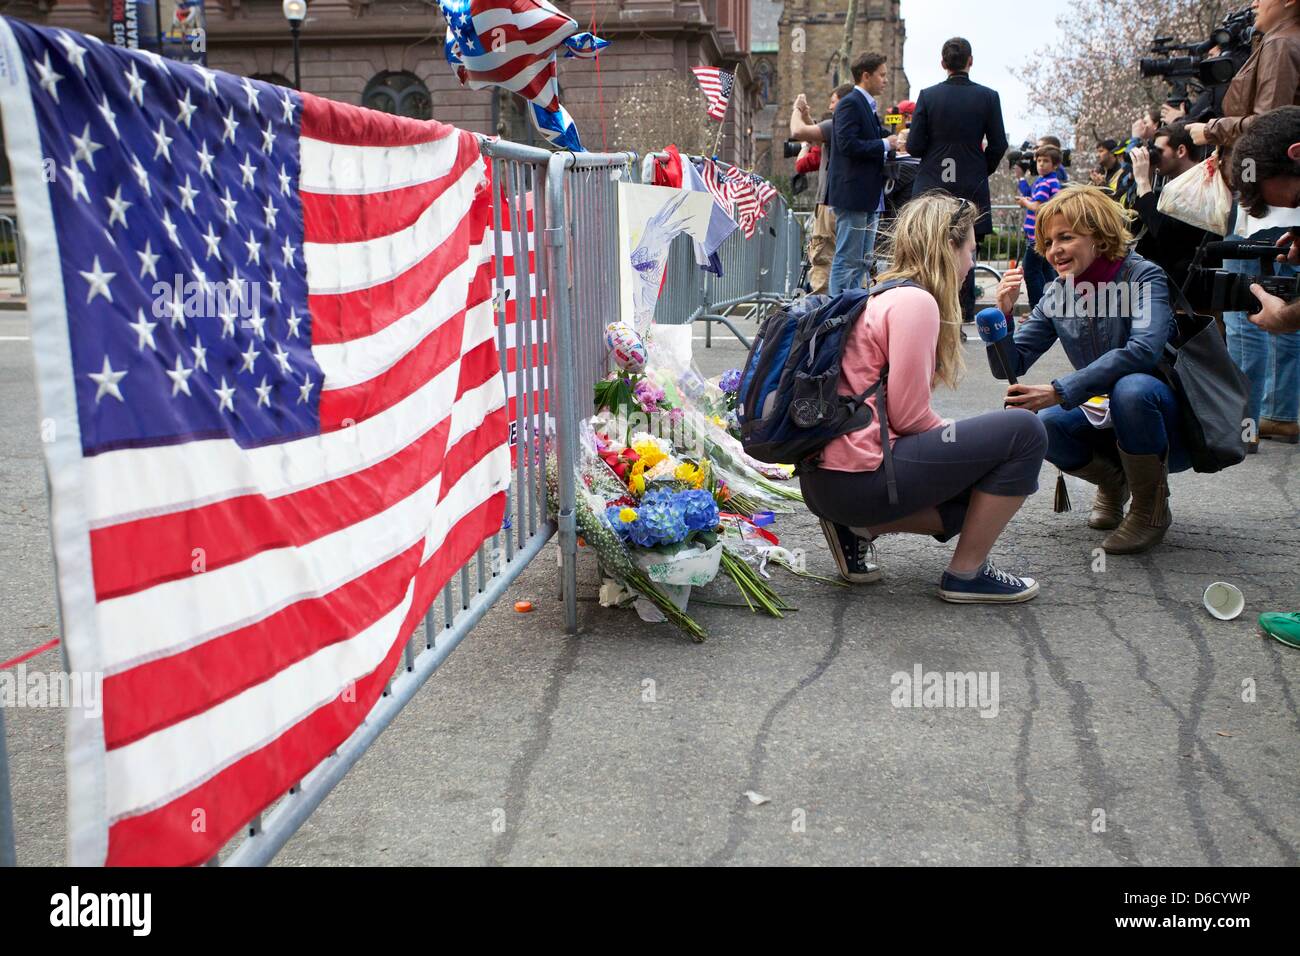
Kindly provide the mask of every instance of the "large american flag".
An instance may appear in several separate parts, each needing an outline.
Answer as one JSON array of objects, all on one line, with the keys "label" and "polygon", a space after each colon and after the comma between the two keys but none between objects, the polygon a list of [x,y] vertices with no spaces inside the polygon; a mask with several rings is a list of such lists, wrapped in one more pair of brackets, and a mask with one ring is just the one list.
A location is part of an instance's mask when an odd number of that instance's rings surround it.
[{"label": "large american flag", "polygon": [[707,112],[710,117],[717,120],[722,120],[726,113],[734,82],[733,74],[721,70],[715,67],[695,67],[692,71],[707,99]]},{"label": "large american flag", "polygon": [[423,613],[450,576],[502,523],[508,479],[507,414],[492,311],[491,190],[475,136],[442,124],[397,118],[103,44],[90,37],[0,18],[0,103],[31,270],[28,287],[40,396],[56,440],[46,445],[65,643],[72,671],[104,674],[102,718],[86,708],[71,714],[69,735],[70,857],[77,864],[190,864],[202,862],[348,737],[381,695]]}]

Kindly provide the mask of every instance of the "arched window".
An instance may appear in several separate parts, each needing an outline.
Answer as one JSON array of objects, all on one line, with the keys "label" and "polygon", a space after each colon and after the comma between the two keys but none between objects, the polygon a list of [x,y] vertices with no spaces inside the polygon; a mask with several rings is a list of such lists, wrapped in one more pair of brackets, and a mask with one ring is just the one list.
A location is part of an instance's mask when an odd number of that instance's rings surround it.
[{"label": "arched window", "polygon": [[371,79],[363,91],[362,106],[392,114],[424,120],[432,119],[432,107],[430,94],[426,85],[412,73],[404,71],[384,71]]},{"label": "arched window", "polygon": [[291,89],[295,89],[294,85],[288,78],[281,74],[274,72],[256,73],[251,75],[250,79],[261,81]]}]

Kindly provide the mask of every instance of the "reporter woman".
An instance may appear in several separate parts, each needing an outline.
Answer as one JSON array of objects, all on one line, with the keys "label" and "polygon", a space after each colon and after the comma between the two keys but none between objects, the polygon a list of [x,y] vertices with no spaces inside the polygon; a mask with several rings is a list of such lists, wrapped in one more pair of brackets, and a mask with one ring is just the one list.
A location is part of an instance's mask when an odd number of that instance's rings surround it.
[{"label": "reporter woman", "polygon": [[946,424],[931,406],[932,389],[939,381],[954,388],[962,371],[960,288],[974,264],[976,204],[933,190],[904,205],[886,241],[892,266],[878,281],[904,279],[916,284],[888,290],[872,296],[844,346],[839,393],[859,394],[871,387],[888,367],[888,421],[898,503],[890,505],[877,422],[833,440],[822,452],[817,468],[801,477],[802,492],[811,511],[818,516],[843,578],[859,584],[879,579],[879,569],[868,560],[874,538],[885,533],[929,534],[942,541],[961,535],[940,585],[940,598],[955,603],[1004,603],[1030,600],[1039,591],[1037,582],[998,570],[987,558],[992,545],[1028,495],[1036,491],[1047,439],[1038,417],[1022,410],[1001,410]]},{"label": "reporter woman", "polygon": [[[1160,267],[1127,250],[1132,238],[1127,228],[1128,216],[1102,189],[1074,184],[1062,190],[1039,210],[1035,246],[1058,274],[1039,303],[1014,334],[1013,345],[1002,354],[1013,374],[1021,377],[1058,339],[1075,371],[1046,384],[1008,386],[1007,405],[1038,412],[1048,436],[1047,459],[1063,471],[1098,485],[1089,524],[1092,528],[1111,531],[1102,547],[1112,554],[1142,553],[1161,541],[1172,521],[1168,507],[1168,472],[1185,470],[1190,464],[1180,435],[1180,412],[1172,389],[1152,373],[1174,328],[1165,273]],[[1006,272],[996,292],[999,307],[1009,318],[1021,286],[1021,270]],[[1094,428],[1080,406],[1093,396],[1109,396],[1110,427]],[[992,363],[995,375],[1003,377],[997,363]]]}]

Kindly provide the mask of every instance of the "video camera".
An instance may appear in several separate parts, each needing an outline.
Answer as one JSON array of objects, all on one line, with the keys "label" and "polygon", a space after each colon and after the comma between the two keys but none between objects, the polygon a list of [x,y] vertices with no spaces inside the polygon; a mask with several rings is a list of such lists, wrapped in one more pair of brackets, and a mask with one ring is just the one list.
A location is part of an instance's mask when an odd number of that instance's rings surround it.
[{"label": "video camera", "polygon": [[1258,284],[1267,292],[1288,302],[1300,297],[1300,276],[1250,275],[1228,272],[1220,268],[1205,268],[1200,263],[1205,258],[1217,259],[1221,263],[1223,259],[1258,259],[1264,264],[1271,264],[1279,254],[1285,254],[1287,247],[1276,245],[1276,241],[1286,232],[1295,242],[1300,230],[1274,229],[1257,233],[1253,239],[1209,242],[1200,249],[1190,269],[1184,293],[1196,307],[1210,312],[1239,311],[1255,314],[1261,310],[1260,302],[1250,290],[1251,285]]},{"label": "video camera", "polygon": [[798,141],[792,140],[785,140],[783,143],[783,158],[794,158],[798,157],[804,144]]},{"label": "video camera", "polygon": [[[1140,75],[1145,78],[1162,77],[1169,82],[1172,98],[1191,100],[1189,85],[1194,84],[1210,94],[1188,111],[1187,122],[1200,122],[1218,115],[1228,85],[1249,56],[1254,30],[1254,11],[1248,7],[1228,15],[1206,40],[1195,44],[1180,44],[1171,36],[1155,36],[1150,49],[1151,56],[1139,59]],[[1208,55],[1216,46],[1220,52],[1214,56]]]},{"label": "video camera", "polygon": [[[1009,150],[1007,154],[1008,169],[1014,171],[1017,167],[1023,171],[1026,176],[1032,176],[1036,174],[1036,167],[1035,154],[1037,148],[1033,142],[1026,140],[1018,148]],[[1065,148],[1060,150],[1062,155],[1062,166],[1067,167],[1071,165],[1072,150]]]}]

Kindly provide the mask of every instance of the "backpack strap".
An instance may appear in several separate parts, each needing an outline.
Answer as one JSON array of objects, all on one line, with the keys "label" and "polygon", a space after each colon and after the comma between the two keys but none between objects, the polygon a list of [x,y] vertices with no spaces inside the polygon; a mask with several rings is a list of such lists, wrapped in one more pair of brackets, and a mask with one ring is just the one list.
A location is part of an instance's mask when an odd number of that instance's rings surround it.
[{"label": "backpack strap", "polygon": [[[877,393],[877,411],[881,438],[882,460],[885,471],[889,505],[898,505],[898,492],[889,434],[887,403],[887,384],[889,369],[887,364],[882,367],[880,377],[875,385],[854,399],[857,404],[864,405],[866,401],[873,393]],[[893,289],[903,287],[919,287],[917,283],[906,279],[896,279],[880,283],[869,291],[868,298]]]}]

